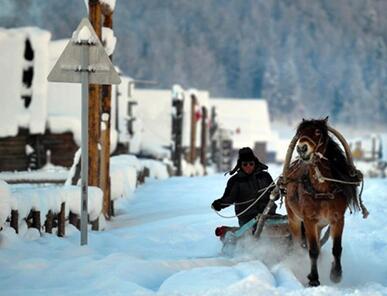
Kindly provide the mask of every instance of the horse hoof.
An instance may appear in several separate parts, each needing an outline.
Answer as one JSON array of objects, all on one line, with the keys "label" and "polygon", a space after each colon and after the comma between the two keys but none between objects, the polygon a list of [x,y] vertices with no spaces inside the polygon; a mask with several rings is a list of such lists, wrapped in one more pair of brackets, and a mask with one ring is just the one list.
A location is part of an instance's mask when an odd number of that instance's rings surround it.
[{"label": "horse hoof", "polygon": [[335,283],[339,283],[341,281],[342,275],[342,271],[341,269],[337,270],[333,268],[331,270],[330,277],[331,281]]},{"label": "horse hoof", "polygon": [[307,276],[309,280],[309,286],[311,287],[315,287],[320,285],[320,283],[318,279],[313,279],[313,275],[312,277],[310,274]]},{"label": "horse hoof", "polygon": [[309,281],[309,286],[312,287],[316,287],[320,285],[320,284],[319,280],[313,280]]}]

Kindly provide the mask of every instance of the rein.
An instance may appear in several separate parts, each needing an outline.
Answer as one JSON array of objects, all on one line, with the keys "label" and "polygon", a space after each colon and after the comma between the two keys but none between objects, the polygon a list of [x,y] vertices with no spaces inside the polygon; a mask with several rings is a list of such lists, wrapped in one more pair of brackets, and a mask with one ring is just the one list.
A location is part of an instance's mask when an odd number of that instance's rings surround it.
[{"label": "rein", "polygon": [[[254,200],[254,201],[251,205],[241,212],[239,214],[231,216],[225,216],[214,210],[215,213],[219,216],[223,218],[227,218],[227,219],[231,218],[235,218],[240,216],[244,214],[256,204],[265,194],[269,189],[276,185],[275,180],[276,180],[280,177],[277,177],[270,185],[266,187],[259,190],[257,191],[259,192],[263,190],[263,191],[255,200],[253,199],[240,203],[234,203],[237,204],[244,204],[252,200]],[[230,205],[232,204],[227,204]]]}]

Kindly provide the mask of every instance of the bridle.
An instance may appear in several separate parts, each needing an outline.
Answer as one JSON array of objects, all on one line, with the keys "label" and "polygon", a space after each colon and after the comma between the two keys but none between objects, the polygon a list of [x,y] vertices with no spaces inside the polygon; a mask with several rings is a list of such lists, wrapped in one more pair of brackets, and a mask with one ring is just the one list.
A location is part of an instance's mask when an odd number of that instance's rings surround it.
[{"label": "bridle", "polygon": [[[311,138],[309,136],[305,135],[300,136],[298,135],[300,142],[302,139],[306,139],[309,142],[314,146],[312,154],[312,159],[315,159],[314,155],[315,156],[316,154],[319,158],[320,159],[327,159],[324,155],[326,151],[327,147],[328,141],[323,142],[323,134],[321,133],[317,143]],[[324,145],[322,152],[318,152],[319,148],[323,145]]]}]

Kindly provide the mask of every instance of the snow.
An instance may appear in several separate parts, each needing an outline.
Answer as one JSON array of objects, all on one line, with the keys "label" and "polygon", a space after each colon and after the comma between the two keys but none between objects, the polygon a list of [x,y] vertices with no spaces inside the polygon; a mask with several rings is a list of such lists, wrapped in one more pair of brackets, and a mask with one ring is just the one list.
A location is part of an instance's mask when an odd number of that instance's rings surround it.
[{"label": "snow", "polygon": [[151,155],[160,158],[169,157],[170,151],[166,148],[171,146],[172,142],[171,135],[172,137],[172,95],[171,90],[134,89],[133,93],[133,97],[138,104],[133,108],[136,108],[136,118],[138,130],[141,138],[140,143],[140,152],[146,155]]},{"label": "snow", "polygon": [[102,42],[104,45],[105,50],[108,56],[112,55],[114,52],[117,40],[112,29],[106,27],[102,27]]},{"label": "snow", "polygon": [[2,70],[0,73],[0,86],[2,90],[0,98],[1,102],[7,102],[7,108],[0,108],[0,135],[3,137],[16,135],[18,130],[18,124],[15,115],[19,113],[22,105],[22,101],[14,98],[20,98],[20,94],[22,83],[23,68],[24,40],[24,36],[21,34],[12,33],[4,29],[0,29],[0,51],[5,58],[0,58],[0,66]]},{"label": "snow", "polygon": [[[322,248],[319,266],[321,286],[316,288],[305,288],[309,266],[308,253],[300,249],[289,251],[282,245],[264,238],[257,243],[248,238],[238,243],[236,251],[231,257],[220,254],[221,243],[213,234],[215,227],[221,225],[237,225],[236,219],[224,220],[213,213],[210,207],[211,201],[221,195],[228,178],[220,174],[203,177],[174,177],[162,180],[151,179],[124,198],[116,201],[116,217],[106,223],[106,231],[90,232],[88,246],[79,246],[80,233],[71,225],[67,225],[66,238],[59,238],[52,234],[40,233],[33,229],[21,229],[22,235],[16,235],[12,229],[7,227],[0,234],[0,282],[4,295],[215,295],[340,295],[387,295],[387,252],[386,222],[387,210],[385,206],[387,185],[384,179],[366,179],[363,199],[371,213],[367,220],[363,220],[360,215],[347,215],[343,239],[343,281],[334,285],[329,279],[332,246],[330,242]],[[113,162],[125,166],[130,163],[138,169],[142,164],[138,159],[117,157]],[[275,178],[282,169],[278,166],[270,165],[270,173]],[[13,191],[23,190],[15,186],[11,186]],[[222,211],[232,213],[233,209],[229,208]],[[39,189],[41,194],[46,195],[43,189]]]},{"label": "snow", "polygon": [[218,117],[217,119],[219,123],[220,127],[228,129],[232,131],[233,144],[234,148],[251,147],[253,148],[255,142],[268,142],[273,141],[267,102],[261,99],[251,99],[211,98],[210,102],[211,106],[215,106]]},{"label": "snow", "polygon": [[[0,49],[2,53],[0,61],[0,66],[2,70],[0,73],[0,86],[3,91],[0,97],[0,102],[8,107],[0,109],[0,137],[16,136],[19,127],[29,128],[32,133],[40,133],[44,132],[47,111],[46,100],[46,96],[48,68],[48,45],[51,35],[48,31],[41,30],[37,28],[27,27],[22,28],[12,29],[7,30],[0,28]],[[34,72],[31,88],[26,88],[22,83],[23,70],[27,65],[32,65]],[[25,42],[28,37],[35,55],[32,63],[24,59]],[[31,104],[26,108],[20,95],[28,93],[32,95]]]},{"label": "snow", "polygon": [[21,30],[30,40],[34,53],[33,65],[34,73],[31,90],[32,90],[32,100],[31,104],[26,111],[24,115],[27,119],[22,120],[27,122],[24,127],[28,127],[32,134],[42,133],[45,129],[47,110],[46,95],[47,97],[47,78],[49,69],[48,60],[49,52],[48,47],[51,37],[51,33],[47,31],[38,29],[38,28],[27,27],[20,29],[13,29],[16,30]]},{"label": "snow", "polygon": [[[21,223],[22,219],[28,216],[29,212],[32,210],[40,211],[40,220],[45,222],[45,216],[50,209],[54,213],[59,213],[60,211],[62,202],[66,202],[66,217],[70,211],[76,214],[80,215],[81,197],[81,189],[77,186],[51,186],[38,188],[34,188],[29,186],[13,186],[11,188],[12,196],[10,202],[12,210],[18,210],[19,214],[19,223]],[[90,186],[88,189],[88,212],[92,221],[99,217],[102,209],[102,192],[99,188]]]},{"label": "snow", "polygon": [[32,180],[32,181],[37,180],[44,180],[59,181],[66,180],[68,173],[68,169],[58,166],[54,166],[51,164],[46,164],[43,168],[39,170],[29,171],[21,171],[9,172],[5,171],[0,173],[0,179],[5,181]]},{"label": "snow", "polygon": [[184,98],[184,91],[182,87],[178,84],[174,84],[172,87],[172,95],[173,99],[179,100],[183,100]]},{"label": "snow", "polygon": [[[73,162],[73,163],[66,178],[65,185],[70,185],[72,184],[72,180],[76,173],[76,169],[77,165],[79,162],[81,158],[82,151],[81,148],[79,148],[74,155]],[[73,184],[76,185],[80,185],[78,184]]]},{"label": "snow", "polygon": [[139,159],[132,155],[120,155],[111,157],[111,166],[110,170],[111,178],[111,197],[113,201],[119,198],[126,197],[126,198],[131,197],[136,187],[137,181],[137,173],[143,170],[145,167],[149,169],[150,173],[149,177],[162,180],[168,178],[168,174],[166,166],[162,163],[158,161],[149,159]]},{"label": "snow", "polygon": [[10,200],[11,196],[10,189],[7,183],[2,180],[0,180],[0,227],[4,227],[3,226],[10,212]]},{"label": "snow", "polygon": [[116,0],[100,0],[100,3],[104,5],[106,5],[111,9],[109,10],[114,11],[116,2]]},{"label": "snow", "polygon": [[[128,143],[131,139],[127,127],[127,117],[128,101],[132,98],[128,97],[129,87],[133,83],[130,83],[131,79],[125,76],[121,76],[121,85],[113,85],[113,97],[117,98],[114,101],[115,108],[118,108],[118,120],[114,111],[112,117],[112,124],[114,121],[115,127],[119,133],[119,143]],[[138,147],[133,147],[132,140],[130,145],[132,153],[138,153]]]}]

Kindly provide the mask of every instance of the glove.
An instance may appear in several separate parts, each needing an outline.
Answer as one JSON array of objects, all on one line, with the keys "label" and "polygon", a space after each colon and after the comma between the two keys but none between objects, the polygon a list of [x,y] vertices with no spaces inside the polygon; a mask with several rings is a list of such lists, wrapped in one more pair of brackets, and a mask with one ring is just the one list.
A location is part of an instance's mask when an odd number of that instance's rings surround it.
[{"label": "glove", "polygon": [[218,199],[214,201],[211,206],[214,210],[219,211],[222,209],[221,201],[222,200]]}]

